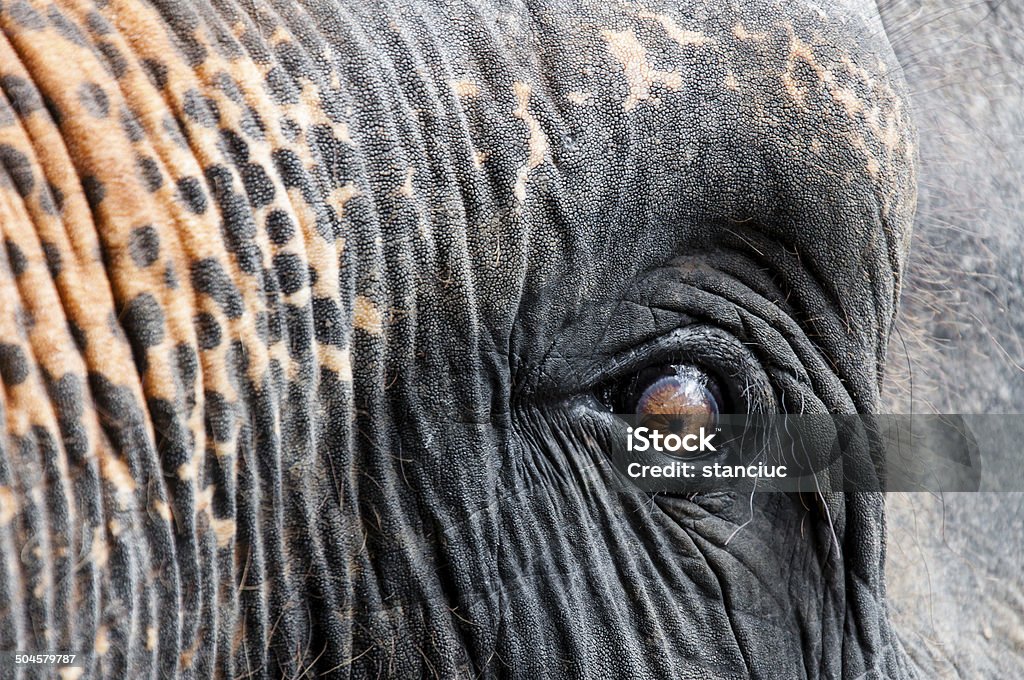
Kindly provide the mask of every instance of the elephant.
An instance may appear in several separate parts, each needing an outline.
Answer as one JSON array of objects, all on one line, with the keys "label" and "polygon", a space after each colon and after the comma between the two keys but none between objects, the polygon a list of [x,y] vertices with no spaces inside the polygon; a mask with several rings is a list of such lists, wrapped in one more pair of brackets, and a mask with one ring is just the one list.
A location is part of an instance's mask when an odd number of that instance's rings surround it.
[{"label": "elephant", "polygon": [[[886,592],[886,497],[880,493],[653,494],[623,486],[607,463],[610,433],[658,385],[712,413],[874,414],[901,402],[893,336],[921,300],[900,293],[923,280],[911,257],[919,189],[941,216],[943,203],[927,191],[930,128],[918,125],[919,56],[914,14],[906,4],[694,0],[505,2],[102,0],[48,4],[16,0],[0,4],[0,217],[5,257],[0,258],[0,412],[0,651],[74,653],[65,677],[926,677],[937,666],[914,632],[913,592]],[[998,8],[992,21],[1010,27],[1019,10]]]}]

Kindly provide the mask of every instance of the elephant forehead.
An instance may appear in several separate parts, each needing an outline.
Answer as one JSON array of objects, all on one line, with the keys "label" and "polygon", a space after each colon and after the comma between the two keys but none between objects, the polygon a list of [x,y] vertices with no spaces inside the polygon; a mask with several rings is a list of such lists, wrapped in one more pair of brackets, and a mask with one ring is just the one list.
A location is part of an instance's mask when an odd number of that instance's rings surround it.
[{"label": "elephant forehead", "polygon": [[[827,10],[809,3],[754,3],[726,7],[701,3],[660,7],[582,6],[541,8],[531,22],[502,25],[512,36],[498,58],[515,77],[488,81],[478,62],[459,63],[453,87],[471,139],[473,164],[483,169],[501,211],[468,211],[470,251],[479,299],[494,298],[521,312],[532,300],[522,292],[556,290],[567,308],[587,299],[614,298],[640,273],[671,256],[705,252],[742,226],[786,246],[844,308],[841,313],[871,328],[860,351],[878,352],[896,307],[916,200],[916,136],[901,75],[874,10],[855,3],[829,5]],[[516,50],[529,50],[533,58],[515,61]],[[520,276],[511,287],[502,278],[510,271]]]},{"label": "elephant forehead", "polygon": [[[838,271],[867,269],[857,257],[836,258],[843,246],[835,238],[839,233],[862,249],[881,238],[893,252],[890,266],[899,275],[915,203],[915,133],[902,84],[876,16],[852,5],[832,5],[827,12],[812,4],[788,3],[784,7],[745,2],[742,7],[685,6],[668,9],[588,9],[592,13],[552,10],[530,27],[542,44],[542,88],[516,82],[514,115],[527,124],[512,129],[526,157],[516,169],[515,204],[541,231],[552,222],[550,212],[530,208],[530,195],[560,205],[560,230],[587,237],[614,235],[617,250],[626,238],[639,243],[629,259],[642,264],[652,249],[685,250],[699,230],[712,222],[756,220],[773,235],[788,231],[787,238]],[[470,131],[480,146],[498,146],[507,126],[480,125]],[[475,90],[463,105],[472,113],[482,93]]]}]

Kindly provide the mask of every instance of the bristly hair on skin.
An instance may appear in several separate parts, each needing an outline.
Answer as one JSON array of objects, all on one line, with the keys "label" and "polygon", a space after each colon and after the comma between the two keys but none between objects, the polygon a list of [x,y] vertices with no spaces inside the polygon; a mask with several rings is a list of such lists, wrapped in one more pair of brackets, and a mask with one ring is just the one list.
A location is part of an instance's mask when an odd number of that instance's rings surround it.
[{"label": "bristly hair on skin", "polygon": [[921,170],[917,219],[902,292],[901,310],[889,346],[882,410],[891,413],[1007,412],[1017,410],[1024,399],[1024,329],[1010,311],[1022,305],[1022,273],[1019,260],[1024,242],[1018,224],[1024,205],[1020,189],[1024,182],[1024,150],[1012,141],[1021,137],[1024,127],[1019,105],[1020,82],[1014,76],[1024,61],[1024,47],[1014,29],[1024,23],[1024,9],[1006,2],[972,3],[956,8],[930,0],[880,2],[889,38],[906,74],[919,130]]}]

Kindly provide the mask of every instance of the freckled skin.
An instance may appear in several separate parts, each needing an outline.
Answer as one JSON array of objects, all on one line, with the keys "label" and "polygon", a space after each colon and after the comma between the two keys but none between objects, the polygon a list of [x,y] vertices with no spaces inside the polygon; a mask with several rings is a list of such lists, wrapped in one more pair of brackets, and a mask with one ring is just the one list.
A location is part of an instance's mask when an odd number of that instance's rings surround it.
[{"label": "freckled skin", "polygon": [[572,399],[618,355],[685,326],[691,354],[724,373],[746,371],[750,410],[853,413],[876,410],[915,204],[916,139],[900,74],[877,16],[857,5],[681,3],[655,8],[592,2],[542,5],[284,2],[203,4],[110,0],[95,7],[0,5],[0,225],[6,258],[0,258],[0,407],[6,427],[0,451],[0,649],[68,649],[84,653],[91,676],[296,676],[307,670],[364,676],[909,677],[914,672],[887,620],[883,584],[883,506],[877,495],[829,496],[813,511],[791,497],[659,499],[613,490],[598,442]]}]

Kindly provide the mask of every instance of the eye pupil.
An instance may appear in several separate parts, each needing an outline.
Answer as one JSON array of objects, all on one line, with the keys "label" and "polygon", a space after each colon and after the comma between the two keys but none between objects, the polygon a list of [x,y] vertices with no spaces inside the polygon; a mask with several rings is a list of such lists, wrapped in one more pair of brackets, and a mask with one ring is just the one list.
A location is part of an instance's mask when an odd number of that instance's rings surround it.
[{"label": "eye pupil", "polygon": [[717,423],[719,412],[718,401],[708,387],[708,375],[692,366],[672,366],[670,374],[658,378],[644,388],[636,402],[635,412],[639,423],[651,428],[667,432],[685,433],[696,432],[701,428],[713,429]]}]

